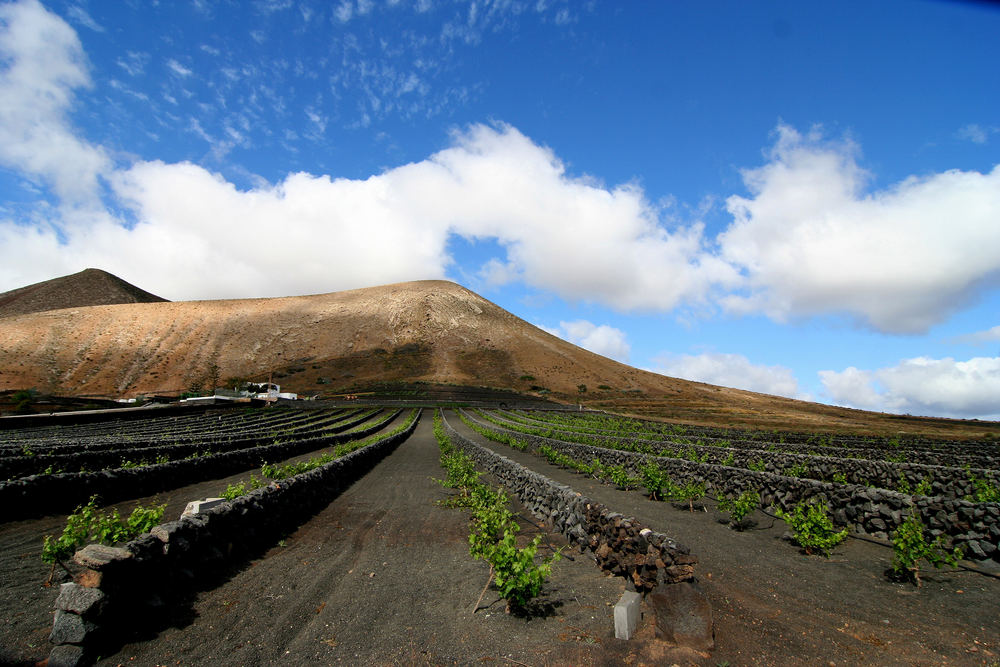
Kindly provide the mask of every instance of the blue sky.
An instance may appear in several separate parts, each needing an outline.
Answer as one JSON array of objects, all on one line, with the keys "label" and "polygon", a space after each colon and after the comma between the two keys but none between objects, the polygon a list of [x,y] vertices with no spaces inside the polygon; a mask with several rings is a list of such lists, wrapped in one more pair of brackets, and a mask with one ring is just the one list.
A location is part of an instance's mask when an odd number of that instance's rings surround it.
[{"label": "blue sky", "polygon": [[454,279],[529,321],[583,346],[641,368],[714,383],[870,410],[1000,419],[1000,60],[1000,11],[988,4],[948,2],[619,2],[387,0],[215,2],[61,1],[0,2],[0,292],[95,265],[172,300],[309,294],[426,278]]}]

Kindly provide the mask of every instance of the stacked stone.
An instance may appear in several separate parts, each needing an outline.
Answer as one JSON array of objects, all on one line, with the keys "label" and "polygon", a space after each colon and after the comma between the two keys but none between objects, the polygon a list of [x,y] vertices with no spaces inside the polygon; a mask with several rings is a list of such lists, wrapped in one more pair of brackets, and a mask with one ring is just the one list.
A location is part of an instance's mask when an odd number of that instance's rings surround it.
[{"label": "stacked stone", "polygon": [[694,579],[694,567],[697,563],[697,558],[661,533],[656,533],[644,527],[634,519],[610,512],[600,505],[589,508],[592,528],[589,545],[599,566],[614,575],[627,578],[634,590],[645,594],[653,590],[659,583],[674,584]]},{"label": "stacked stone", "polygon": [[73,561],[84,568],[72,583],[64,584],[57,600],[51,640],[56,645],[49,657],[49,667],[87,664],[95,647],[110,638],[110,628],[117,632],[155,623],[171,598],[189,593],[202,581],[226,567],[232,552],[251,553],[255,548],[328,503],[341,489],[360,477],[410,435],[419,421],[419,416],[406,431],[377,442],[313,470],[263,487],[229,502],[218,503],[206,512],[190,515],[160,525],[118,548],[91,543],[76,553]]},{"label": "stacked stone", "polygon": [[646,594],[660,584],[672,584],[693,580],[697,558],[686,548],[664,534],[653,531],[633,518],[623,516],[573,490],[461,436],[445,420],[445,428],[454,443],[479,465],[488,470],[536,516],[543,519],[583,551],[589,549],[594,555],[596,563],[606,572],[625,578],[630,588]]},{"label": "stacked stone", "polygon": [[88,662],[87,647],[99,641],[102,626],[107,627],[109,591],[116,592],[128,587],[130,572],[134,567],[132,554],[126,549],[93,544],[77,552],[74,557],[75,562],[85,568],[72,582],[62,584],[55,606],[53,628],[50,634],[50,641],[57,646],[50,653],[48,663],[50,667],[74,666]]},{"label": "stacked stone", "polygon": [[[27,477],[50,466],[56,469],[78,467],[94,470],[117,469],[124,454],[149,461],[165,455],[176,461],[182,461],[187,457],[207,449],[214,455],[269,446],[274,442],[274,436],[263,433],[261,428],[234,435],[229,433],[214,438],[208,443],[203,437],[197,440],[181,436],[164,434],[161,439],[171,444],[151,445],[147,443],[129,443],[130,447],[140,447],[127,453],[122,450],[122,443],[115,439],[102,438],[102,442],[90,445],[78,445],[73,437],[67,436],[65,442],[72,447],[73,453],[63,453],[62,448],[50,448],[48,453],[41,453],[28,456],[5,456],[0,462],[0,478],[8,479]],[[347,417],[321,434],[318,428],[298,434],[292,433],[291,437],[297,441],[314,443],[372,419],[370,413],[359,416]],[[399,409],[390,419],[399,414]],[[59,473],[69,475],[74,473]]]},{"label": "stacked stone", "polygon": [[[819,501],[830,503],[835,524],[846,526],[853,532],[887,541],[912,510],[917,513],[932,538],[943,535],[965,550],[965,557],[974,560],[991,560],[1000,563],[1000,503],[975,503],[954,498],[912,495],[856,484],[838,484],[765,472],[603,448],[511,432],[514,436],[534,446],[545,445],[576,459],[586,461],[596,458],[605,466],[620,465],[634,473],[651,460],[677,479],[706,483],[707,493],[737,494],[748,489],[760,491],[762,507],[774,506],[790,512],[797,503]],[[914,476],[929,467],[909,465]],[[845,460],[847,464],[862,466],[867,462]]]},{"label": "stacked stone", "polygon": [[[133,468],[81,473],[57,473],[49,475],[35,475],[14,480],[0,482],[0,504],[8,513],[8,520],[38,516],[48,512],[67,511],[77,504],[85,503],[90,496],[97,494],[107,503],[178,486],[176,480],[183,479],[188,483],[223,476],[271,461],[287,458],[320,448],[364,437],[384,428],[384,424],[377,424],[365,430],[268,444],[191,459],[183,459]],[[364,417],[342,426],[348,429],[352,423],[360,423],[371,417]]]}]

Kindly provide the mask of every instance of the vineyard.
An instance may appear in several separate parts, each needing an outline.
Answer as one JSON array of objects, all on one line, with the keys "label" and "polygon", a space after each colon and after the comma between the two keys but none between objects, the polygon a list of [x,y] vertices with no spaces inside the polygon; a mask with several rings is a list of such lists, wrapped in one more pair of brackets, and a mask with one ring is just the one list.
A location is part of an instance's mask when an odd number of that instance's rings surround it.
[{"label": "vineyard", "polygon": [[1000,564],[1000,442],[949,443],[790,434],[767,440],[767,434],[659,424],[602,415],[521,411],[476,411],[463,416],[472,427],[488,439],[538,454],[554,463],[600,477],[617,486],[641,486],[644,475],[662,476],[679,486],[692,485],[710,496],[738,496],[747,492],[759,494],[758,504],[788,513],[805,504],[820,503],[828,506],[834,523],[854,533],[887,541],[908,518],[914,515],[933,538],[941,537],[971,560]]},{"label": "vineyard", "polygon": [[[626,659],[629,643],[615,644],[610,606],[626,588],[651,596],[664,589],[701,583],[716,613],[716,633],[671,659],[710,663],[746,659],[749,644],[765,662],[786,650],[826,658],[832,647],[875,662],[877,646],[888,662],[904,662],[926,650],[950,660],[959,652],[955,623],[971,632],[984,665],[997,650],[1000,621],[977,614],[995,603],[1000,569],[1000,444],[994,441],[954,442],[680,426],[591,412],[497,408],[426,410],[403,405],[334,407],[317,404],[309,407],[205,408],[159,416],[0,429],[0,535],[3,609],[18,609],[0,637],[0,662],[29,664],[51,654],[51,664],[75,664],[109,654],[111,661],[158,661],[172,652],[198,663],[233,655],[238,662],[267,662],[289,654],[311,664],[342,659],[406,660],[401,635],[417,633],[440,661],[468,661],[470,651],[521,662],[554,643],[569,663]],[[820,577],[808,595],[830,595],[824,604],[884,633],[880,618],[925,614],[916,630],[935,626],[950,638],[934,649],[907,644],[903,634],[876,645],[848,632],[814,648],[790,644],[790,627],[761,634],[752,612],[731,606],[735,589],[714,588],[714,578],[750,588],[741,596],[749,606],[763,578],[784,591],[786,605],[801,604],[798,591],[776,574],[785,570],[801,577]],[[400,596],[426,610],[424,623],[399,627],[391,601]],[[823,562],[865,573],[866,580],[830,586]],[[921,591],[912,610],[887,610],[897,590]],[[188,502],[210,496],[224,499],[206,512],[180,517]],[[785,539],[760,543],[769,523],[786,527]],[[291,626],[261,642],[261,627],[281,619]],[[318,618],[337,629],[337,639],[316,639]],[[955,599],[947,576],[973,577]],[[542,614],[524,637],[517,616]],[[369,630],[350,626],[371,606]],[[371,597],[383,574],[393,587]],[[205,604],[220,599],[228,622]],[[789,608],[787,624],[809,616]],[[577,628],[568,644],[561,622]],[[817,614],[813,632],[831,622]],[[385,521],[386,538],[370,532]],[[360,565],[374,547],[374,565]],[[843,598],[854,589],[865,601]],[[742,562],[741,549],[758,555]],[[246,600],[233,612],[232,599]]]}]

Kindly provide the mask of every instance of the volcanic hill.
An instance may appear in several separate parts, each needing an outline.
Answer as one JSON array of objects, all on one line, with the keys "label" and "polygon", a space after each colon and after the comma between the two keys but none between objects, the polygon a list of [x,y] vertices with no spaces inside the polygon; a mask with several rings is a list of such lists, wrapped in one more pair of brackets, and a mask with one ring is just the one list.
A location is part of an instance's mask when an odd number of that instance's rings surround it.
[{"label": "volcanic hill", "polygon": [[0,294],[0,318],[10,316],[67,308],[99,305],[162,302],[167,300],[143,290],[109,273],[98,269],[89,268],[77,273],[41,282]]},{"label": "volcanic hill", "polygon": [[975,435],[1000,428],[1000,424],[900,417],[828,406],[672,378],[636,369],[577,347],[534,326],[456,283],[435,280],[403,283],[319,295],[279,298],[76,306],[0,318],[0,391],[28,388],[59,395],[112,397],[174,392],[235,376],[262,381],[272,375],[284,390],[324,397],[388,382],[418,382],[507,389],[623,412],[694,422],[772,428],[854,430]]}]

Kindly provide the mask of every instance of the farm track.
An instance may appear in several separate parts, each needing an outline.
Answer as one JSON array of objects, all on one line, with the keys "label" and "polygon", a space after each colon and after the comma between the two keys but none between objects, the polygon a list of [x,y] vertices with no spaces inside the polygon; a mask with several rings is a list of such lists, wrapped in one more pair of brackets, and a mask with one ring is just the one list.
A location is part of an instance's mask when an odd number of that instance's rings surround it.
[{"label": "farm track", "polygon": [[781,539],[786,526],[758,512],[759,527],[740,534],[720,522],[713,501],[698,501],[707,511],[689,512],[686,505],[679,508],[670,503],[649,501],[640,491],[621,491],[595,480],[552,465],[540,457],[485,440],[450,413],[447,420],[461,435],[568,486],[687,545],[699,559],[695,572],[714,609],[717,647],[709,664],[728,661],[732,664],[794,664],[965,665],[988,664],[1000,654],[1000,619],[996,612],[1000,581],[970,572],[930,570],[921,589],[887,582],[882,575],[891,562],[891,549],[853,538],[836,548],[831,559],[801,555],[794,546]]},{"label": "farm track", "polygon": [[[58,535],[66,523],[66,514],[58,514],[35,519],[0,523],[0,616],[5,621],[0,627],[0,664],[32,664],[45,658],[50,648],[48,636],[52,626],[53,603],[58,593],[57,586],[47,588],[42,585],[49,575],[50,567],[39,559],[44,535]],[[164,521],[176,519],[191,500],[217,496],[230,484],[249,479],[250,474],[260,475],[260,467],[251,467],[228,476],[196,483],[152,495],[135,498],[109,505],[126,515],[137,505],[167,504]],[[334,447],[327,447],[279,461],[285,463],[297,462],[331,451]],[[390,430],[407,418],[402,413],[383,427],[382,431]],[[63,573],[57,570],[57,581]]]},{"label": "farm track", "polygon": [[273,664],[467,664],[512,660],[527,664],[585,664],[606,651],[620,659],[623,646],[615,646],[610,606],[623,591],[622,581],[605,578],[585,556],[560,562],[546,591],[555,611],[547,618],[526,619],[504,614],[495,594],[489,591],[482,602],[490,608],[473,615],[470,610],[487,578],[488,567],[469,556],[467,513],[435,505],[447,493],[430,478],[443,476],[430,418],[425,418],[409,438],[365,476],[286,538],[284,547],[275,547],[218,587],[198,595],[190,625],[166,629],[151,641],[127,645],[98,664]]}]

